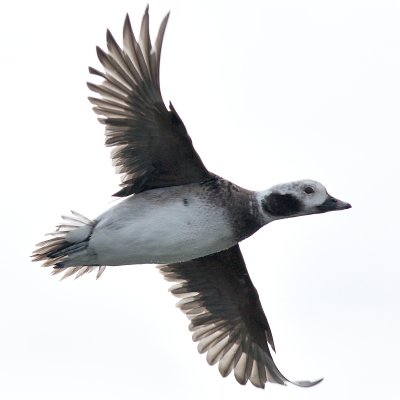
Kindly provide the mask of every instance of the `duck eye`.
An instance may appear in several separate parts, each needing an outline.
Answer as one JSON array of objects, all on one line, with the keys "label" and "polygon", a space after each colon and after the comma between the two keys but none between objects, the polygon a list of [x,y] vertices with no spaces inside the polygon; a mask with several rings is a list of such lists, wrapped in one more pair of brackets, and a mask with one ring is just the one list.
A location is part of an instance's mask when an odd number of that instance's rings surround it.
[{"label": "duck eye", "polygon": [[304,192],[307,194],[311,194],[315,192],[313,188],[309,186],[308,186],[304,188]]}]

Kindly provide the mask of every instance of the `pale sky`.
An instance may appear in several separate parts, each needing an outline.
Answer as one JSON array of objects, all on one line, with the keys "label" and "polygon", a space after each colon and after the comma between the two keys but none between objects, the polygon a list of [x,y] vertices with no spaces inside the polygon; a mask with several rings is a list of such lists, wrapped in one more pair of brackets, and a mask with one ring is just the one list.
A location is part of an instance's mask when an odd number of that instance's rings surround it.
[{"label": "pale sky", "polygon": [[103,141],[103,131],[87,99],[88,64],[99,68],[94,46],[104,46],[107,27],[120,42],[125,15],[128,11],[137,33],[146,1],[23,1],[0,4],[2,144],[2,230],[3,273],[0,282],[1,326],[0,359],[0,399],[97,399],[263,399],[276,400],[399,399],[400,315],[399,199],[400,63],[400,3],[396,1],[187,1],[150,1],[150,25],[154,36],[165,13],[171,10],[162,53],[161,84],[164,101],[172,101],[208,169],[248,189],[265,189],[276,183],[306,178],[320,180],[331,194],[354,205],[351,210],[279,221],[265,227],[241,245],[251,278],[256,286],[273,333],[277,352],[274,360],[284,375],[293,380],[326,378],[320,385],[309,389],[268,384],[264,391],[250,385],[240,386],[231,375],[225,379],[199,355],[187,329],[188,319],[174,306],[176,300],[167,290],[169,286],[152,265],[108,268],[98,282],[93,274],[61,282],[29,259],[32,250],[71,208],[93,219],[111,204],[119,183]]}]

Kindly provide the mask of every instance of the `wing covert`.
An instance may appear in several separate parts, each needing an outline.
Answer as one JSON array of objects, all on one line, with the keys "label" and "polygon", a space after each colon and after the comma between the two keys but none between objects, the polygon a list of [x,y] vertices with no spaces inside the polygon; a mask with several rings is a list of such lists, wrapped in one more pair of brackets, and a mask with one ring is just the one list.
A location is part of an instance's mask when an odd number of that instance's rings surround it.
[{"label": "wing covert", "polygon": [[114,195],[122,197],[155,188],[179,185],[202,181],[210,176],[193,146],[184,124],[171,104],[169,111],[165,106],[161,95],[159,77],[161,49],[169,14],[163,19],[155,42],[152,44],[149,33],[149,16],[147,7],[142,20],[139,41],[135,38],[128,14],[126,17],[123,30],[123,48],[119,46],[111,33],[107,30],[107,53],[97,46],[97,55],[106,72],[102,72],[90,67],[89,72],[105,79],[101,84],[88,83],[88,88],[101,97],[89,97],[90,102],[94,105],[93,110],[100,115],[99,121],[106,125],[106,146],[113,147],[111,155],[117,173],[122,174],[121,183],[122,189]]}]

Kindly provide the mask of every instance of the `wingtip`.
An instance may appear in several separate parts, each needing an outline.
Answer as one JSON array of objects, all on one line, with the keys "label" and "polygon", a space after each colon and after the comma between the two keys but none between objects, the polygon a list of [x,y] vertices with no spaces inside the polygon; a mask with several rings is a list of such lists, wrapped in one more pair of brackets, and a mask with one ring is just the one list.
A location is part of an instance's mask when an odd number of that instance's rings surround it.
[{"label": "wingtip", "polygon": [[114,42],[115,42],[115,40],[110,30],[108,28],[106,31],[106,39],[107,43]]},{"label": "wingtip", "polygon": [[271,337],[269,341],[268,342],[271,348],[276,355],[276,350],[275,345],[271,334]]},{"label": "wingtip", "polygon": [[[101,62],[102,57],[105,57],[106,55],[106,53],[102,50],[100,46],[96,46],[96,53],[98,57],[100,60]],[[108,39],[108,36],[107,37]]]},{"label": "wingtip", "polygon": [[318,384],[324,380],[324,378],[321,378],[314,381],[291,381],[289,382],[297,386],[304,387],[312,387]]},{"label": "wingtip", "polygon": [[130,18],[128,13],[126,13],[125,20],[124,19],[124,24],[129,24],[130,26]]}]

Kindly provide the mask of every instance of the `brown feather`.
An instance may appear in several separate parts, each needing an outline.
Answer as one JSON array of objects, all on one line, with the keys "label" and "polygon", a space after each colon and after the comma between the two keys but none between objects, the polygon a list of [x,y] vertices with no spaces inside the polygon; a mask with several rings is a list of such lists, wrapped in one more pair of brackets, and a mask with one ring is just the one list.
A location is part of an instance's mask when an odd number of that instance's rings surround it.
[{"label": "brown feather", "polygon": [[99,84],[88,83],[89,89],[98,94],[100,98],[88,98],[94,106],[95,113],[100,115],[99,122],[106,124],[106,146],[117,146],[118,151],[113,151],[111,155],[118,172],[122,174],[122,188],[115,196],[124,196],[150,189],[200,182],[211,176],[193,147],[191,140],[182,121],[171,104],[168,111],[161,97],[159,77],[161,49],[169,14],[163,19],[154,46],[150,40],[148,7],[145,9],[138,42],[135,37],[127,14],[123,30],[123,47],[121,48],[111,33],[107,31],[107,52],[97,47],[97,55],[106,73],[89,67],[90,74],[101,76],[105,80]]}]

